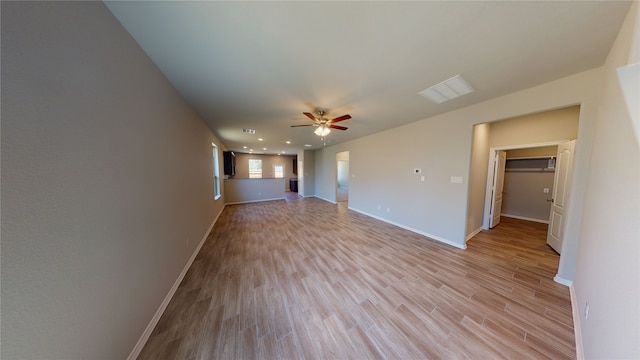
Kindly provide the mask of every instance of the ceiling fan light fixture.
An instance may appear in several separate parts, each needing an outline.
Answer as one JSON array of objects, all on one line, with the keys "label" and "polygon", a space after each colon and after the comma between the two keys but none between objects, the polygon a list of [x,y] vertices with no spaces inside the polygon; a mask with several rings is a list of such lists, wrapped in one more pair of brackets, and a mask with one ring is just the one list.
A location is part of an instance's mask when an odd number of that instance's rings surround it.
[{"label": "ceiling fan light fixture", "polygon": [[317,136],[319,136],[323,137],[329,134],[330,133],[330,129],[325,125],[322,125],[318,127],[314,132]]}]

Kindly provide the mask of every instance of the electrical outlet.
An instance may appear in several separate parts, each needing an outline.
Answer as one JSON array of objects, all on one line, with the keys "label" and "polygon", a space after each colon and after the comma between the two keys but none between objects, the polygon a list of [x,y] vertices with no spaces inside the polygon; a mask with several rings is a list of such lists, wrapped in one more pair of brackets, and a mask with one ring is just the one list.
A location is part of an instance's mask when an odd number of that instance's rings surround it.
[{"label": "electrical outlet", "polygon": [[549,193],[550,191],[550,189],[548,188],[543,188],[543,193]]}]

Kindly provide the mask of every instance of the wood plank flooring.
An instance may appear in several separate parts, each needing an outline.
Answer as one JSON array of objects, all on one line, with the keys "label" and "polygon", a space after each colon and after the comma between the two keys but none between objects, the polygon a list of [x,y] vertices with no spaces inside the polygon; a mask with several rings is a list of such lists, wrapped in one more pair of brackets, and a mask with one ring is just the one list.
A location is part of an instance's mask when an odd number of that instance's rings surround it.
[{"label": "wood plank flooring", "polygon": [[314,198],[289,197],[285,200],[227,206],[220,217],[140,355],[138,359],[502,359],[572,359],[576,357],[569,289],[553,281],[560,257],[545,244],[546,225],[505,218],[497,228],[482,232],[468,243],[468,250],[460,250],[348,210],[345,203],[333,204]]}]

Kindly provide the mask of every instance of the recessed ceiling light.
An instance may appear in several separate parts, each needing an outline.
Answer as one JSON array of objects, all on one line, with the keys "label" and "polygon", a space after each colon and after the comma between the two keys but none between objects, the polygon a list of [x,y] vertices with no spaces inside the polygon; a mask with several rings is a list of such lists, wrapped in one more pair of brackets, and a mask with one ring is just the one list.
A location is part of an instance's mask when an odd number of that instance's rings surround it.
[{"label": "recessed ceiling light", "polygon": [[263,148],[263,150],[267,150],[267,148]]},{"label": "recessed ceiling light", "polygon": [[433,102],[438,104],[472,92],[475,90],[459,75],[455,76],[418,93]]},{"label": "recessed ceiling light", "polygon": [[263,138],[258,138],[259,141],[263,141]]},{"label": "recessed ceiling light", "polygon": [[244,149],[247,149],[247,146],[243,146]]},{"label": "recessed ceiling light", "polygon": [[307,144],[303,145],[306,147],[310,147],[313,145]]},{"label": "recessed ceiling light", "polygon": [[254,149],[249,149],[250,152],[254,151],[252,150]]},{"label": "recessed ceiling light", "polygon": [[286,141],[286,144],[291,144],[291,141]]}]

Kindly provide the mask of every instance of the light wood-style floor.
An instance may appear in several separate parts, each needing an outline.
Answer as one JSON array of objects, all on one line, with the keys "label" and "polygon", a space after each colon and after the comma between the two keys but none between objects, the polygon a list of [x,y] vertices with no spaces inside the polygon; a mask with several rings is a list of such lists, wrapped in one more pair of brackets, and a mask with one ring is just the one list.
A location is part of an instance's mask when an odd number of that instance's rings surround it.
[{"label": "light wood-style floor", "polygon": [[572,359],[576,358],[569,290],[553,281],[559,258],[545,243],[546,225],[505,218],[496,229],[482,232],[468,243],[468,250],[460,250],[348,210],[345,203],[333,204],[314,198],[299,198],[295,196],[280,201],[226,206],[182,283],[141,353],[139,359],[542,359]]}]

